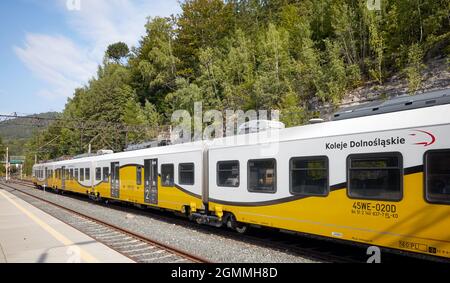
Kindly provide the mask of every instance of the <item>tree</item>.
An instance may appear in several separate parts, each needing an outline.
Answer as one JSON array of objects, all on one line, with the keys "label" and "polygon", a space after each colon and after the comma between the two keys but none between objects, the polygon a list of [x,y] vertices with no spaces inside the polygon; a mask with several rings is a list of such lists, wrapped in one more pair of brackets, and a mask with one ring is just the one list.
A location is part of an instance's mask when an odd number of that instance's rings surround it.
[{"label": "tree", "polygon": [[332,16],[331,21],[337,40],[340,44],[344,54],[347,64],[353,64],[358,63],[359,60],[357,50],[355,36],[355,29],[354,25],[355,21],[355,13],[347,4],[343,3],[336,2],[332,4]]},{"label": "tree", "polygon": [[165,96],[176,89],[176,82],[180,61],[174,54],[174,44],[175,36],[174,19],[157,17],[149,20],[146,26],[147,34],[141,41],[140,47],[135,50],[129,62],[132,75],[133,76],[132,85],[136,90],[141,106],[147,101],[153,104],[163,113],[168,109],[167,103],[165,101]]},{"label": "tree", "polygon": [[422,48],[416,43],[411,46],[408,53],[408,65],[405,71],[408,83],[409,94],[412,95],[416,93],[418,89],[419,90],[422,83],[422,77],[421,72],[424,68],[424,64],[422,63],[423,55]]},{"label": "tree", "polygon": [[[145,114],[140,105],[136,100],[130,99],[125,104],[124,111],[123,111],[121,120],[126,124],[132,126],[144,126],[148,125]],[[142,142],[148,137],[146,132],[142,131],[134,131],[127,134],[126,140],[126,144]]]},{"label": "tree", "polygon": [[369,73],[373,79],[377,81],[379,84],[383,84],[383,69],[384,57],[385,41],[383,37],[383,32],[380,27],[380,17],[374,12],[369,13],[369,42],[371,50],[373,55],[373,59],[370,63],[371,67],[370,68]]},{"label": "tree", "polygon": [[161,117],[156,108],[153,104],[147,101],[146,102],[144,108],[144,114],[146,118],[147,121],[146,122],[149,126],[155,128],[161,125]]},{"label": "tree", "polygon": [[221,0],[186,0],[181,3],[182,13],[177,22],[178,29],[177,44],[177,57],[182,60],[182,68],[181,72],[184,76],[192,78],[199,73],[199,50],[208,48],[223,47],[225,43],[224,39],[234,32],[233,5],[231,2],[227,3]]},{"label": "tree", "polygon": [[2,138],[0,135],[0,158],[3,158],[3,156],[5,153],[6,149],[5,148],[5,144],[4,146]]},{"label": "tree", "polygon": [[306,118],[307,114],[305,110],[301,105],[301,102],[298,96],[295,93],[291,92],[283,97],[282,101],[279,106],[281,113],[281,120],[287,127],[291,127],[296,126],[303,124]]},{"label": "tree", "polygon": [[238,29],[232,37],[229,43],[227,52],[223,60],[218,61],[218,70],[222,71],[223,79],[222,83],[223,97],[223,106],[228,109],[240,109],[247,110],[251,108],[253,104],[252,99],[253,88],[255,81],[255,73],[256,69],[255,62],[255,53],[252,47],[252,43],[241,29]]},{"label": "tree", "polygon": [[125,58],[129,55],[130,51],[127,45],[128,44],[126,44],[122,42],[119,42],[108,46],[106,53],[106,57],[118,63],[124,58]]},{"label": "tree", "polygon": [[167,95],[166,98],[167,103],[170,104],[172,112],[178,110],[186,110],[193,114],[194,103],[202,100],[202,90],[194,83],[190,83],[187,79],[179,78],[176,83],[177,85],[177,90],[174,92]]},{"label": "tree", "polygon": [[292,87],[291,82],[292,73],[295,72],[292,59],[290,58],[288,50],[289,46],[289,37],[287,31],[281,28],[277,28],[274,24],[270,24],[266,33],[259,39],[258,50],[258,59],[259,67],[257,71],[257,76],[255,84],[255,95],[254,99],[255,105],[255,110],[263,109],[267,110],[272,108],[279,104],[284,95],[290,92]]},{"label": "tree", "polygon": [[[365,81],[373,80],[382,84],[388,76],[404,72],[412,94],[420,88],[423,62],[436,55],[448,57],[450,36],[450,0],[384,0],[381,11],[367,10],[367,1],[337,0],[188,0],[181,1],[181,15],[164,18],[150,18],[146,24],[146,33],[131,53],[126,43],[118,42],[107,47],[103,64],[99,66],[97,76],[75,91],[73,97],[68,100],[61,118],[79,122],[79,127],[65,128],[63,122],[58,122],[36,135],[27,146],[31,150],[38,150],[45,144],[45,152],[38,153],[42,159],[86,152],[87,143],[92,143],[93,149],[110,148],[120,151],[128,141],[138,141],[154,137],[154,133],[126,133],[117,131],[116,123],[140,126],[152,129],[170,123],[172,111],[181,109],[193,112],[194,102],[202,101],[204,110],[212,109],[255,110],[280,109],[283,121],[289,126],[300,124],[312,116],[313,108],[323,103],[339,103],[347,91],[356,87]],[[102,130],[82,127],[85,120],[98,122]]]}]

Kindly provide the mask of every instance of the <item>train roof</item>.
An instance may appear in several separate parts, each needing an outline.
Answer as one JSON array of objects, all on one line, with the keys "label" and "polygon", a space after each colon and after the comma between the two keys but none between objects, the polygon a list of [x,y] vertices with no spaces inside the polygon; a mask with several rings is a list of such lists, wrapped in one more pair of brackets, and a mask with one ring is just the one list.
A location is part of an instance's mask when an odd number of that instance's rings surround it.
[{"label": "train roof", "polygon": [[341,136],[354,134],[413,128],[417,128],[436,125],[450,124],[450,104],[444,104],[431,107],[422,108],[390,113],[381,114],[321,123],[251,134],[228,137],[217,139],[210,141],[202,141],[131,151],[62,161],[39,164],[37,165],[55,165],[62,166],[77,163],[96,161],[100,160],[104,161],[145,156],[182,153],[187,152],[201,151],[205,148],[214,149],[238,146],[242,146],[268,143],[273,142],[282,142],[296,140],[302,140],[326,137]]},{"label": "train roof", "polygon": [[304,140],[325,137],[331,137],[391,130],[397,130],[409,128],[418,128],[436,125],[450,124],[450,104],[445,104],[432,107],[423,108],[377,115],[366,116],[350,119],[346,119],[283,129],[283,130],[238,136],[221,139],[213,141],[209,146],[210,149],[232,146],[242,146],[254,144],[262,144],[272,142],[282,142],[296,140]]},{"label": "train roof", "polygon": [[167,146],[151,148],[133,151],[130,151],[108,154],[91,156],[82,158],[71,159],[60,161],[37,164],[37,166],[42,165],[52,165],[63,166],[82,163],[97,161],[101,160],[102,161],[114,160],[118,159],[138,157],[144,155],[153,155],[174,154],[187,152],[202,151],[204,148],[205,144],[202,140],[198,142],[188,143]]},{"label": "train roof", "polygon": [[362,105],[344,108],[334,114],[332,118],[334,121],[354,118],[368,116],[397,112],[439,105],[450,104],[450,89],[443,89],[412,96],[408,95],[397,96],[396,98],[384,101],[376,101]]}]

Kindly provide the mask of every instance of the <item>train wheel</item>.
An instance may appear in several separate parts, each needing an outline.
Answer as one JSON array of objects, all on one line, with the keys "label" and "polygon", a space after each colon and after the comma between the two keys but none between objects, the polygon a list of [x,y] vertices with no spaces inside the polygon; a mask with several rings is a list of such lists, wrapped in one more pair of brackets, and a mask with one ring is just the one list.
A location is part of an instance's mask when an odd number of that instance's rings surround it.
[{"label": "train wheel", "polygon": [[233,230],[234,230],[240,234],[245,234],[248,230],[248,226],[243,223],[238,222],[233,214],[230,214],[227,219],[226,224],[227,222],[227,227]]},{"label": "train wheel", "polygon": [[248,230],[248,226],[242,223],[240,223],[236,226],[235,230],[240,234],[245,234]]}]

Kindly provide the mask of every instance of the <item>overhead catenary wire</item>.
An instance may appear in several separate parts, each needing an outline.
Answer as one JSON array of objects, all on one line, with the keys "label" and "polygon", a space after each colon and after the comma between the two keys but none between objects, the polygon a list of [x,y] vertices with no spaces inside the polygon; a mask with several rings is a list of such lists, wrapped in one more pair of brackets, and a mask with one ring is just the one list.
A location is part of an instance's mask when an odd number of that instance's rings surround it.
[{"label": "overhead catenary wire", "polygon": [[96,130],[113,129],[122,133],[131,132],[145,131],[147,132],[164,130],[168,128],[168,126],[159,126],[137,125],[133,125],[122,123],[112,122],[97,120],[90,120],[74,118],[72,119],[52,117],[41,117],[32,115],[28,116],[10,115],[0,114],[0,121],[8,122],[2,126],[30,126],[34,127],[45,128],[51,125],[52,127],[57,128],[84,130]]}]

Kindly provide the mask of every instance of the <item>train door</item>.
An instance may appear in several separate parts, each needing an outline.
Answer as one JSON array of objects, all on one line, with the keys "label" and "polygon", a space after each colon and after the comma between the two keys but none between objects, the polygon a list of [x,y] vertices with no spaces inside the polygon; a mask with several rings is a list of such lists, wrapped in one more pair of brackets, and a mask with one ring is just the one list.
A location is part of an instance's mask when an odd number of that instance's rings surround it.
[{"label": "train door", "polygon": [[157,205],[158,203],[158,159],[150,159],[144,161],[144,179],[145,183],[144,190],[144,195],[145,203],[153,205]]},{"label": "train door", "polygon": [[65,182],[66,176],[65,172],[66,174],[65,169],[66,167],[63,166],[60,170],[60,175],[62,184],[61,185],[61,189],[64,190],[66,189]]},{"label": "train door", "polygon": [[120,197],[120,176],[119,171],[120,173],[120,167],[119,162],[114,162],[112,163],[111,164],[111,197],[114,198],[119,199]]}]

